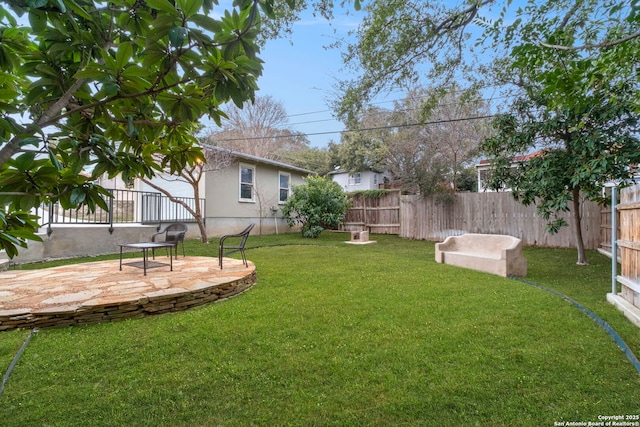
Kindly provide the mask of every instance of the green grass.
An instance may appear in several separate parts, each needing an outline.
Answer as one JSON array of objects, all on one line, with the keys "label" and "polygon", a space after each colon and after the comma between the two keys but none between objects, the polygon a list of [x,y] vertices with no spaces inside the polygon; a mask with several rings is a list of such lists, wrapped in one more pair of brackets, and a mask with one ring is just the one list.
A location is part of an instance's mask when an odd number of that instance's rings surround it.
[{"label": "green grass", "polygon": [[[303,240],[297,235],[250,237],[247,255],[257,266],[258,282],[253,289],[237,298],[180,313],[84,327],[42,330],[34,337],[12,375],[0,401],[0,426],[212,426],[281,426],[415,426],[551,426],[557,421],[598,421],[598,415],[640,414],[640,376],[608,335],[588,317],[561,298],[521,282],[435,263],[433,242],[403,240],[393,236],[372,236],[378,243],[364,246],[345,245],[345,234],[325,233],[316,241]],[[576,267],[574,250],[526,248],[530,281],[558,290],[590,308],[612,325],[639,356],[640,331],[604,299],[610,288],[610,260],[590,251],[590,266]],[[28,334],[27,330],[0,333],[0,366],[3,371]],[[187,254],[215,256],[216,244],[187,243]]]}]

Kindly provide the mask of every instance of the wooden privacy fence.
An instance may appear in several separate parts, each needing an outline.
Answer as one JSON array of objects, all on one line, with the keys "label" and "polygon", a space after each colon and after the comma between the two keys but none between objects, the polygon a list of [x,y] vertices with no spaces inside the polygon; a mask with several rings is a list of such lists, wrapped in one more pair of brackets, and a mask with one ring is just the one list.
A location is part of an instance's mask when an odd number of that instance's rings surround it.
[{"label": "wooden privacy fence", "polygon": [[401,194],[400,190],[392,190],[378,197],[372,197],[364,193],[355,193],[350,196],[351,206],[348,212],[343,228],[346,231],[369,231],[373,233],[384,234],[400,234],[400,200]]},{"label": "wooden privacy fence", "polygon": [[621,284],[621,297],[640,310],[640,184],[635,186],[622,189],[620,193],[620,202],[617,206],[620,220],[619,225],[619,232],[617,242],[620,254],[621,274],[617,277],[617,281]]},{"label": "wooden privacy fence", "polygon": [[[448,236],[470,233],[506,234],[522,239],[524,244],[548,247],[575,247],[572,227],[562,227],[559,233],[552,235],[545,230],[547,221],[536,212],[535,206],[525,206],[514,200],[511,194],[506,192],[468,193],[457,194],[452,202],[439,202],[435,197],[423,197],[415,195],[402,195],[396,190],[379,198],[367,199],[358,194],[354,198],[353,207],[349,210],[345,230],[369,229],[373,233],[398,234],[402,237],[421,240],[441,241]],[[591,201],[582,204],[582,221],[584,242],[587,249],[597,249],[601,241],[600,218],[601,207]],[[570,225],[573,221],[569,212],[563,217]]]}]

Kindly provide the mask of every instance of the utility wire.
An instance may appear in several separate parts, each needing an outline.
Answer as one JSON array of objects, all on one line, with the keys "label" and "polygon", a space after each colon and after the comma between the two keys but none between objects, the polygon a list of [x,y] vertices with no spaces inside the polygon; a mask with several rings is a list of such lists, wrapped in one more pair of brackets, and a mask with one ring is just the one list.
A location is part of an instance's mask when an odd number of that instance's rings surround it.
[{"label": "utility wire", "polygon": [[[397,125],[391,125],[356,129],[352,129],[337,131],[329,131],[309,133],[294,133],[287,135],[277,135],[269,136],[268,139],[278,139],[305,136],[311,136],[335,134],[342,134],[378,130],[414,127],[458,122],[484,119],[496,117],[495,114],[488,115],[453,119],[440,120],[422,123],[413,123]],[[230,138],[216,139],[216,141],[226,142],[237,141],[258,140],[265,139],[265,137],[242,137],[240,138]]]},{"label": "utility wire", "polygon": [[[329,112],[333,112],[329,108],[324,110],[320,110],[309,112],[298,113],[292,114],[286,116],[287,118],[303,116]],[[366,105],[378,105],[385,104],[407,100],[407,96],[404,98],[399,98],[395,99],[376,102],[369,103]],[[483,98],[476,100],[480,101],[489,102],[495,100],[504,99],[509,98],[509,96],[495,96],[497,97]],[[430,94],[423,95],[412,95],[411,97],[412,99],[419,98],[427,98],[433,96]],[[480,89],[484,89],[497,86],[492,85],[488,85]],[[445,105],[452,105],[452,103],[444,104]],[[461,90],[456,92],[463,92]]]}]

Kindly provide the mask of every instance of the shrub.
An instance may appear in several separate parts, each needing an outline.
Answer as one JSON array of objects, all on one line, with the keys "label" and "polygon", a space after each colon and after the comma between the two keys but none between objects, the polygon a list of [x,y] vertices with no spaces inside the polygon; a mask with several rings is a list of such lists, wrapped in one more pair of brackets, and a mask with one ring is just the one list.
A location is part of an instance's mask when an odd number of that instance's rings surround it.
[{"label": "shrub", "polygon": [[336,227],[344,221],[349,203],[346,195],[339,184],[329,179],[320,177],[308,177],[305,184],[293,188],[292,194],[283,207],[283,213],[289,225],[302,224],[302,236],[309,238],[317,238],[325,228]]}]

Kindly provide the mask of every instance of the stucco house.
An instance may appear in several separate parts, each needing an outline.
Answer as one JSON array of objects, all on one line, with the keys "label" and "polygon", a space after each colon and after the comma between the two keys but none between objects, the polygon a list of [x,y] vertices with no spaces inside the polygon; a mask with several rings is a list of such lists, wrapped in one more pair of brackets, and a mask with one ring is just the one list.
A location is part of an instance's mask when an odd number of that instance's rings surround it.
[{"label": "stucco house", "polygon": [[[219,167],[205,169],[204,176],[200,183],[200,195],[204,199],[206,228],[208,236],[219,236],[240,231],[250,223],[256,223],[255,233],[267,234],[290,231],[282,213],[282,207],[290,195],[294,186],[303,184],[306,177],[315,172],[272,160],[223,149],[208,145],[202,145],[208,158],[224,158]],[[189,184],[173,179],[154,178],[154,183],[170,191],[173,196],[193,197],[193,189]],[[136,190],[153,192],[157,191],[141,181],[136,181],[135,186]]]},{"label": "stucco house", "polygon": [[378,189],[381,184],[390,182],[390,176],[386,171],[368,170],[352,173],[342,169],[337,169],[328,174],[334,182],[336,182],[347,192]]}]

